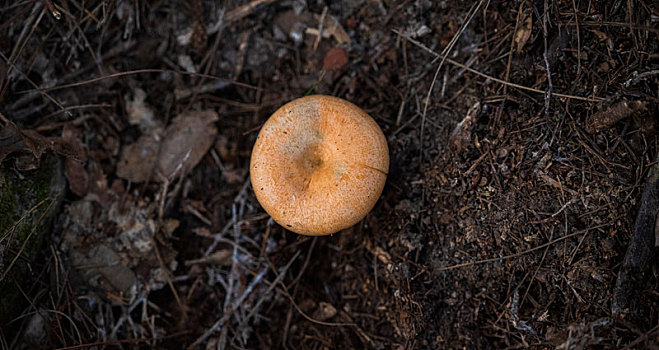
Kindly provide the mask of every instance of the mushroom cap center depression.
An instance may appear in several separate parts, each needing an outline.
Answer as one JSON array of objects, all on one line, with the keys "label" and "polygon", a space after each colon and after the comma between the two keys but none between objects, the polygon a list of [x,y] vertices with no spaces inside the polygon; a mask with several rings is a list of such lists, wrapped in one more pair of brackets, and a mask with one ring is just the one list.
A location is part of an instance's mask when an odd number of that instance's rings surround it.
[{"label": "mushroom cap center depression", "polygon": [[292,102],[282,107],[266,122],[258,137],[252,154],[251,167],[252,184],[258,200],[275,221],[295,232],[305,234],[328,234],[353,225],[364,217],[376,202],[384,185],[388,168],[388,150],[384,136],[375,122],[357,107],[340,99],[324,96],[309,96]]}]

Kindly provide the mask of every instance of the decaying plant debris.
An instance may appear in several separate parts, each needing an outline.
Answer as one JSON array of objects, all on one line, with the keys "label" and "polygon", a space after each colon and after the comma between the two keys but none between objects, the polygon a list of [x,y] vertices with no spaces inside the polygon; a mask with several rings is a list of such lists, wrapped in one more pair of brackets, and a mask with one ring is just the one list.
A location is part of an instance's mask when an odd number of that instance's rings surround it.
[{"label": "decaying plant debris", "polygon": [[[651,259],[637,290],[626,290],[640,308],[628,313],[614,305],[614,290],[632,234],[650,169],[657,166],[657,5],[649,2],[519,1],[392,1],[228,0],[224,1],[26,0],[0,4],[0,160],[3,168],[18,174],[40,167],[44,155],[62,157],[69,190],[40,256],[29,262],[32,278],[13,284],[21,287],[24,302],[0,333],[0,349],[43,348],[298,349],[589,348],[647,347],[659,342],[656,259]],[[339,96],[363,108],[382,128],[390,146],[391,166],[383,197],[362,223],[331,237],[310,238],[296,235],[275,224],[259,206],[249,185],[249,154],[261,124],[283,103],[310,93]],[[15,256],[21,242],[0,242],[0,257]]]}]

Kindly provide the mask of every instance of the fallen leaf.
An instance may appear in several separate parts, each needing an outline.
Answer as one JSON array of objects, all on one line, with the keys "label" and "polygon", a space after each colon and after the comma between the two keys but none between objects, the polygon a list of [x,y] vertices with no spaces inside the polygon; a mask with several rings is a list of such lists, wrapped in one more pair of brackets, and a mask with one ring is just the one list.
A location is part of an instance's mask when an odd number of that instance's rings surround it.
[{"label": "fallen leaf", "polygon": [[158,140],[152,135],[143,135],[135,142],[125,147],[121,159],[117,165],[116,175],[120,177],[133,182],[140,182],[149,181],[157,161],[159,146]]},{"label": "fallen leaf", "polygon": [[210,110],[185,113],[177,116],[166,130],[162,139],[157,160],[157,176],[159,180],[162,180],[170,178],[181,170],[186,172],[192,169],[203,157],[212,145],[214,141],[217,130],[213,123],[220,119],[215,112]]},{"label": "fallen leaf", "polygon": [[348,63],[347,51],[343,48],[333,48],[326,54],[324,59],[323,66],[323,70],[327,70],[338,69],[344,66]]},{"label": "fallen leaf", "polygon": [[80,131],[70,124],[64,126],[62,133],[62,141],[70,146],[68,147],[78,155],[78,158],[74,157],[67,157],[65,161],[65,175],[67,179],[69,187],[73,193],[83,198],[88,192],[89,186],[89,176],[85,168],[86,159],[86,155],[84,151],[84,147],[82,143]]},{"label": "fallen leaf", "polygon": [[57,154],[78,159],[81,156],[77,150],[71,147],[59,137],[49,137],[42,135],[36,131],[31,129],[19,130],[15,124],[8,122],[0,130],[0,164],[9,154],[16,153],[23,153],[16,157],[16,166],[18,170],[31,170],[37,168],[42,154],[47,151],[52,151]]},{"label": "fallen leaf", "polygon": [[130,269],[121,263],[121,257],[111,248],[103,244],[95,245],[86,253],[74,248],[70,252],[70,256],[73,266],[78,269],[84,279],[92,286],[101,288],[108,292],[121,293],[126,295],[130,295],[131,291],[137,282],[136,274]]},{"label": "fallen leaf", "polygon": [[35,157],[31,154],[21,154],[15,157],[15,165],[18,170],[23,171],[34,170],[38,168],[40,164],[40,158]]},{"label": "fallen leaf", "polygon": [[66,124],[62,130],[61,141],[65,145],[59,148],[65,149],[66,154],[77,160],[81,162],[86,162],[87,158],[82,141],[82,132],[70,124]]},{"label": "fallen leaf", "polygon": [[174,118],[171,125],[163,132],[156,128],[152,133],[143,135],[134,143],[125,147],[121,160],[117,165],[117,176],[135,182],[142,182],[152,180],[164,181],[177,174],[191,170],[203,157],[214,142],[217,130],[214,124],[220,117],[213,111],[208,110],[184,113]]},{"label": "fallen leaf", "polygon": [[520,21],[520,25],[516,33],[515,32],[514,40],[516,44],[516,48],[517,52],[521,52],[523,48],[528,41],[531,36],[532,32],[532,16],[529,14],[524,14],[522,19]]},{"label": "fallen leaf", "polygon": [[72,192],[81,197],[84,197],[88,193],[89,183],[89,177],[85,169],[84,164],[76,160],[69,158],[67,158],[65,162],[65,173],[69,186]]},{"label": "fallen leaf", "polygon": [[16,152],[27,152],[31,151],[27,147],[20,132],[13,123],[8,123],[0,129],[0,163],[10,154]]},{"label": "fallen leaf", "polygon": [[328,320],[329,319],[333,317],[337,314],[337,312],[336,308],[332,305],[326,302],[320,302],[318,305],[318,309],[314,312],[312,317],[317,320],[322,321]]},{"label": "fallen leaf", "polygon": [[33,130],[21,130],[21,134],[23,135],[23,140],[34,156],[35,158],[39,158],[44,152],[53,146],[53,139],[44,136]]}]

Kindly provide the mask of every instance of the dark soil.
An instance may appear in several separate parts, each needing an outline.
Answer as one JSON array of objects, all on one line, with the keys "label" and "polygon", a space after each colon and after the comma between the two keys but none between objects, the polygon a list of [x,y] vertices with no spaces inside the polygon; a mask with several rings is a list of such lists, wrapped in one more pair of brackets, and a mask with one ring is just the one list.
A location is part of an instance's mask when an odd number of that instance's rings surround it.
[{"label": "dark soil", "polygon": [[[66,158],[70,192],[41,259],[33,262],[35,281],[26,281],[26,300],[32,302],[2,335],[2,348],[40,347],[44,348],[415,349],[561,348],[578,349],[656,348],[659,341],[659,298],[656,260],[643,288],[634,292],[642,300],[638,310],[613,315],[611,296],[633,231],[644,183],[657,155],[658,49],[657,3],[637,1],[342,1],[266,0],[244,1],[104,1],[54,0],[5,3],[0,8],[0,106],[2,121],[61,141],[80,152],[55,152]],[[260,125],[282,104],[309,93],[339,96],[360,106],[378,122],[389,141],[391,165],[385,190],[374,210],[359,225],[328,237],[301,237],[273,223],[260,207],[249,185],[249,156]],[[201,129],[213,146],[198,148],[196,133],[185,137],[199,153],[195,168],[178,167],[170,176],[156,177],[142,159],[125,159],[141,138],[177,134],[177,116],[196,111],[214,111],[218,117]],[[28,325],[41,312],[45,321],[41,331],[30,333]],[[87,267],[111,261],[121,267]],[[318,30],[331,35],[317,39]]]}]

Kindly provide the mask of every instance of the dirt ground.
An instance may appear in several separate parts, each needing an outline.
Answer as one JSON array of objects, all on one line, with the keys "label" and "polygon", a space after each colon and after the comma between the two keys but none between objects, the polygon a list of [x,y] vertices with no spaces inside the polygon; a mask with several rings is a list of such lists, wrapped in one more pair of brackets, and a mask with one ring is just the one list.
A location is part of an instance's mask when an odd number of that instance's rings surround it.
[{"label": "dirt ground", "polygon": [[[61,147],[49,148],[64,160],[69,190],[41,257],[32,261],[33,279],[25,282],[26,309],[2,333],[2,349],[38,348],[83,349],[489,349],[493,348],[576,349],[659,348],[659,281],[655,263],[637,293],[642,303],[636,313],[612,313],[613,291],[633,230],[649,168],[655,164],[659,139],[657,134],[659,8],[656,2],[563,0],[503,1],[358,0],[354,1],[291,0],[215,1],[45,0],[4,2],[0,7],[0,110],[3,124],[34,131]],[[339,96],[363,108],[381,126],[390,146],[391,165],[383,195],[373,211],[360,224],[329,237],[297,236],[274,223],[257,203],[248,178],[249,157],[259,128],[271,113],[288,101],[311,93]],[[15,164],[12,153],[3,162]]]}]

